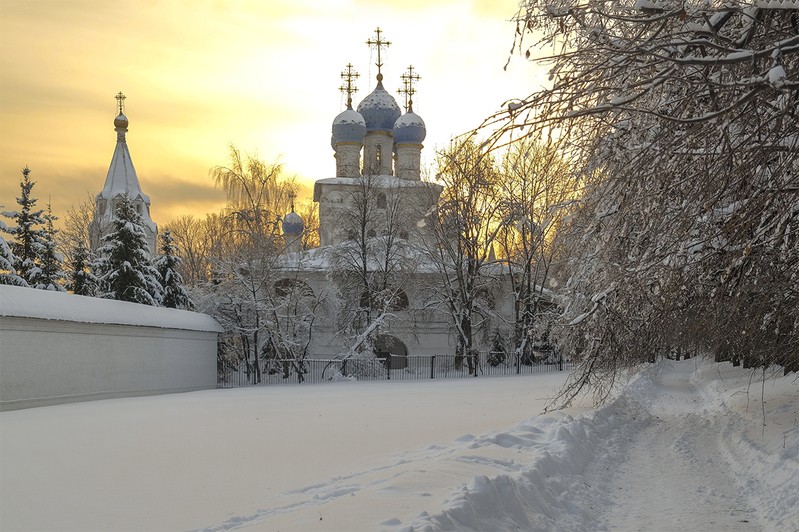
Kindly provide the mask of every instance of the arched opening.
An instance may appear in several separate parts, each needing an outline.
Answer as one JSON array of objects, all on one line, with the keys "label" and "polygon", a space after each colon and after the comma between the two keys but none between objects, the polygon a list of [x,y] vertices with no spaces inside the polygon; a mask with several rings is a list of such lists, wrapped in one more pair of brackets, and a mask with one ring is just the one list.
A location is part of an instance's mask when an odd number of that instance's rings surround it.
[{"label": "arched opening", "polygon": [[[403,290],[399,289],[388,294],[374,293],[371,294],[365,290],[361,295],[360,300],[360,307],[364,309],[368,308],[372,310],[383,310],[384,307],[387,312],[403,311],[408,309],[409,305],[409,300],[407,295]],[[388,297],[388,302],[383,298]]]},{"label": "arched opening", "polygon": [[377,357],[386,360],[390,357],[391,363],[390,369],[405,369],[408,365],[408,350],[405,344],[396,337],[389,335],[378,335],[375,346],[375,353]]},{"label": "arched opening", "polygon": [[293,299],[304,298],[314,298],[314,293],[310,286],[305,282],[299,279],[287,278],[276,281],[273,287],[274,289],[275,296],[279,298],[289,298]]},{"label": "arched opening", "polygon": [[378,192],[376,200],[378,210],[379,209],[386,209],[387,205],[387,203],[386,194],[382,192]]},{"label": "arched opening", "polygon": [[477,290],[474,299],[474,310],[482,316],[487,317],[491,315],[496,309],[496,301],[493,293],[487,287],[482,287]]}]

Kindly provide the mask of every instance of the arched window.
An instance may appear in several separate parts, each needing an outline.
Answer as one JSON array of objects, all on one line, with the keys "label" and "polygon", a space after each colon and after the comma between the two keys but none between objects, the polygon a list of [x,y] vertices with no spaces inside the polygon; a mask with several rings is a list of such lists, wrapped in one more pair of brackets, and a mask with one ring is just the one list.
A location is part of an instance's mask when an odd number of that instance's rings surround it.
[{"label": "arched window", "polygon": [[314,298],[314,293],[310,286],[305,282],[299,279],[285,278],[276,282],[273,287],[274,289],[275,296],[279,298]]},{"label": "arched window", "polygon": [[369,229],[367,232],[367,237],[371,238],[376,236],[376,231],[373,229]]},{"label": "arched window", "polygon": [[487,315],[494,311],[496,307],[496,301],[493,293],[483,286],[482,288],[478,289],[475,295],[474,304],[475,310],[482,315]]},{"label": "arched window", "polygon": [[383,294],[371,294],[368,292],[362,292],[360,299],[360,306],[362,309],[381,310],[385,307],[386,311],[391,312],[406,311],[409,306],[409,300],[407,295],[403,290],[399,289],[392,293],[384,295],[390,298],[386,305]]},{"label": "arched window", "polygon": [[387,201],[385,193],[381,192],[378,192],[376,200],[378,210],[379,209],[386,209],[387,205]]}]

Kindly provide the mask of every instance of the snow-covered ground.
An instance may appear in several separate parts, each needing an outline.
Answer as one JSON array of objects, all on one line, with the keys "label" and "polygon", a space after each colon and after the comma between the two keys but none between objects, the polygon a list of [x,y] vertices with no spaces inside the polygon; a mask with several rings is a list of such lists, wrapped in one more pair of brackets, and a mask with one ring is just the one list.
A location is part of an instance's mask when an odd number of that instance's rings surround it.
[{"label": "snow-covered ground", "polygon": [[799,530],[799,384],[795,376],[768,379],[761,387],[762,374],[693,360],[658,364],[638,375],[609,405],[536,415],[566,376],[562,373],[515,377],[431,381],[353,382],[221,390],[56,406],[0,413],[0,529],[5,530],[395,530]]}]

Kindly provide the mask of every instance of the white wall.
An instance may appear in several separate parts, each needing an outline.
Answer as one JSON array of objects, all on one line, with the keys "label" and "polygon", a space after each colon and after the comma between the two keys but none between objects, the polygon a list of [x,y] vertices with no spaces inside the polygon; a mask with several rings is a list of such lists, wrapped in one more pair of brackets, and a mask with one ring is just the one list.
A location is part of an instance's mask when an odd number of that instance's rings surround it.
[{"label": "white wall", "polygon": [[[13,287],[0,287],[0,411],[94,399],[182,392],[216,387],[216,354],[218,325],[206,315],[105,300]],[[82,308],[77,314],[83,321],[12,315],[16,313],[30,314],[30,304],[14,304],[20,295],[28,296],[40,304],[49,302],[68,308],[71,302]],[[89,323],[85,311],[96,307],[97,313],[110,315],[121,309],[135,315],[151,314],[162,322],[161,326],[151,325],[108,323]],[[192,329],[185,325],[193,319],[199,326]],[[177,323],[182,328],[170,327],[170,319],[174,316],[173,325]],[[11,288],[25,291],[8,294]],[[40,314],[52,314],[52,307]]]}]

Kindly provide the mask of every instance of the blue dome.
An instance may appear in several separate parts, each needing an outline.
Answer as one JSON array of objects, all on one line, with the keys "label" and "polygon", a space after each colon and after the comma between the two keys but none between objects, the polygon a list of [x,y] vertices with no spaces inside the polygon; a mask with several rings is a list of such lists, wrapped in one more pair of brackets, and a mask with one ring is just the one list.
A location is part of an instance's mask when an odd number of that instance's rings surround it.
[{"label": "blue dome", "polygon": [[283,217],[282,224],[283,235],[301,235],[304,229],[304,222],[301,216],[292,210],[292,211]]},{"label": "blue dome", "polygon": [[400,117],[394,124],[394,132],[395,144],[409,143],[418,144],[422,143],[426,136],[426,127],[424,122],[420,116],[410,111]]},{"label": "blue dome", "polygon": [[362,142],[366,132],[366,123],[363,116],[349,107],[341,113],[334,119],[332,127],[332,135],[331,144],[334,149],[337,142]]},{"label": "blue dome", "polygon": [[395,100],[382,86],[382,82],[378,82],[377,86],[374,91],[364,98],[358,106],[358,112],[362,115],[365,120],[367,131],[379,130],[388,131],[392,130],[395,122],[400,117],[401,113],[400,109]]}]

